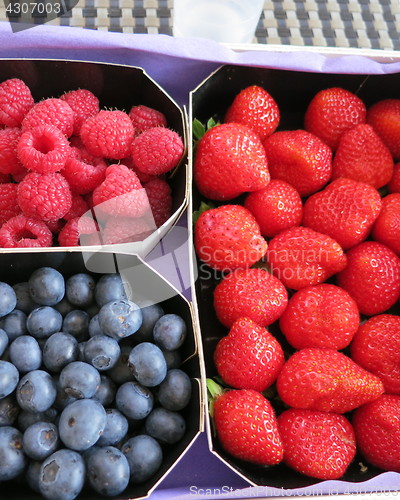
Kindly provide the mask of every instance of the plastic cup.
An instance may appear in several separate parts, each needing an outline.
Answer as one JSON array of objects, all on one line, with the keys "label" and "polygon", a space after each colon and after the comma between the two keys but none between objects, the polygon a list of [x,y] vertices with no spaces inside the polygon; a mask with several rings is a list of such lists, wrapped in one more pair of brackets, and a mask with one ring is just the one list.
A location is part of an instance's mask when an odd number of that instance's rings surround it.
[{"label": "plastic cup", "polygon": [[211,39],[218,42],[227,43],[249,43],[253,40],[256,28],[264,7],[264,0],[174,0],[173,11],[173,34],[177,37],[198,37]]}]

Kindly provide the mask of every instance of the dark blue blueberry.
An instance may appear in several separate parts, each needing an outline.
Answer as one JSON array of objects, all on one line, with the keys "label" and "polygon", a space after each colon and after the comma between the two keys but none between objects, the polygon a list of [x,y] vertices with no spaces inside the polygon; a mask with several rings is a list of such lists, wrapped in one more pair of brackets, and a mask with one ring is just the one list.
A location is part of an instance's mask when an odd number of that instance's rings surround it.
[{"label": "dark blue blueberry", "polygon": [[43,363],[47,370],[56,373],[60,372],[66,365],[78,359],[78,341],[70,334],[62,332],[56,332],[49,337],[46,341],[43,348]]},{"label": "dark blue blueberry", "polygon": [[117,301],[127,299],[127,297],[124,284],[120,275],[116,273],[111,273],[102,275],[97,282],[95,289],[95,300],[99,307],[101,307],[109,302],[113,301]]},{"label": "dark blue blueberry", "polygon": [[0,400],[0,426],[13,426],[18,416],[20,409],[14,394],[11,394],[1,399]]},{"label": "dark blue blueberry", "polygon": [[53,306],[56,310],[60,312],[60,314],[64,317],[70,312],[76,309],[67,299],[65,296],[62,300]]},{"label": "dark blue blueberry", "polygon": [[94,399],[98,401],[105,407],[109,406],[113,401],[115,397],[116,391],[117,390],[116,385],[107,375],[101,374],[101,381],[99,386],[97,390],[91,399]]},{"label": "dark blue blueberry", "polygon": [[114,366],[118,360],[120,355],[120,346],[116,340],[106,335],[98,335],[91,338],[85,343],[84,354],[86,362],[92,364],[97,370],[102,371],[108,370]]},{"label": "dark blue blueberry", "polygon": [[85,474],[86,470],[84,460],[80,454],[74,451],[66,449],[62,449],[55,452],[43,461],[40,470],[39,484],[40,492],[45,498],[52,500],[73,500],[80,494],[85,482]]},{"label": "dark blue blueberry", "polygon": [[31,311],[39,306],[36,302],[34,302],[30,294],[28,282],[21,282],[14,285],[13,286],[14,291],[16,295],[17,302],[16,305],[16,309],[22,310],[25,314],[29,314]]},{"label": "dark blue blueberry", "polygon": [[54,403],[56,396],[56,385],[49,373],[43,370],[34,370],[24,375],[20,380],[16,389],[16,395],[18,403],[22,409],[32,412],[43,412],[49,409]]},{"label": "dark blue blueberry", "polygon": [[91,452],[86,461],[88,481],[93,490],[102,495],[111,497],[118,495],[124,491],[128,485],[130,477],[130,468],[126,456],[118,449],[112,446],[106,446],[104,447],[96,447],[92,454]]},{"label": "dark blue blueberry", "polygon": [[127,434],[129,426],[127,418],[116,408],[110,408],[106,409],[107,423],[103,433],[100,437],[97,443],[100,446],[116,446],[124,439]]},{"label": "dark blue blueberry", "polygon": [[44,339],[50,337],[54,333],[61,331],[63,320],[62,316],[55,308],[48,306],[43,306],[33,310],[27,318],[26,325],[29,333],[34,337],[38,339]]},{"label": "dark blue blueberry", "polygon": [[89,307],[94,301],[94,292],[96,284],[95,279],[91,275],[84,273],[79,273],[74,275],[67,279],[65,286],[66,296],[69,302],[77,308],[81,308],[81,309]]},{"label": "dark blue blueberry", "polygon": [[92,399],[81,399],[71,403],[65,407],[60,416],[58,427],[60,438],[67,448],[78,451],[86,450],[95,444],[103,432],[107,422],[106,412],[104,408],[99,402]]},{"label": "dark blue blueberry", "polygon": [[161,465],[163,460],[163,454],[161,446],[155,439],[148,435],[141,434],[127,440],[123,445],[121,449],[122,453],[126,456],[130,469],[130,481],[135,484],[143,483],[152,477],[157,472]]},{"label": "dark blue blueberry", "polygon": [[78,343],[78,361],[82,361],[85,362],[85,356],[84,352],[85,346],[87,341],[81,341],[79,342]]},{"label": "dark blue blueberry", "polygon": [[142,313],[139,307],[133,302],[127,300],[111,301],[100,308],[98,316],[99,325],[103,333],[118,340],[120,340],[133,334],[139,329],[142,323]]},{"label": "dark blue blueberry", "polygon": [[27,318],[26,314],[22,311],[18,309],[14,309],[11,313],[1,319],[1,328],[5,330],[7,334],[10,341],[11,341],[20,336],[29,333],[26,326]]},{"label": "dark blue blueberry", "polygon": [[9,338],[5,330],[4,330],[0,328],[0,357],[3,355],[8,346],[9,342]]},{"label": "dark blue blueberry", "polygon": [[26,466],[27,462],[25,455],[22,449],[22,433],[14,427],[10,426],[0,427],[0,481],[4,481],[16,478],[22,473]]},{"label": "dark blue blueberry", "polygon": [[61,411],[69,404],[77,400],[78,399],[66,393],[64,389],[60,386],[59,379],[59,377],[55,377],[56,388],[57,392],[56,398],[54,404],[54,408],[55,408],[59,411]]},{"label": "dark blue blueberry", "polygon": [[58,414],[56,407],[50,407],[49,409],[43,412],[35,412],[24,410],[20,411],[17,421],[19,429],[23,432],[30,426],[38,422],[49,422],[53,423],[56,421]]},{"label": "dark blue blueberry", "polygon": [[166,314],[160,318],[154,326],[153,333],[154,342],[163,350],[168,351],[173,351],[180,348],[185,340],[187,332],[186,322],[179,316],[175,314]]},{"label": "dark blue blueberry", "polygon": [[103,333],[99,325],[98,316],[98,314],[95,314],[90,320],[88,329],[89,337],[93,337],[97,335],[103,335]]},{"label": "dark blue blueberry", "polygon": [[116,384],[120,385],[128,381],[133,380],[133,376],[128,364],[129,355],[131,351],[132,347],[127,345],[121,345],[121,353],[119,358],[117,362],[112,369],[107,372],[110,377]]},{"label": "dark blue blueberry", "polygon": [[183,371],[179,369],[173,369],[168,371],[165,378],[158,388],[158,401],[166,409],[174,411],[179,411],[187,406],[191,398],[192,385],[189,376]]},{"label": "dark blue blueberry", "polygon": [[97,304],[93,304],[90,306],[85,308],[85,312],[87,312],[90,318],[91,318],[98,314],[100,308]]},{"label": "dark blue blueberry", "polygon": [[143,342],[133,348],[130,353],[128,363],[136,380],[141,384],[148,387],[154,387],[160,384],[165,378],[167,371],[167,366],[165,358],[160,348],[154,344],[149,342]]},{"label": "dark blue blueberry", "polygon": [[116,394],[115,401],[117,407],[128,419],[139,420],[146,418],[153,408],[154,402],[154,396],[150,390],[136,382],[126,382],[119,387]]},{"label": "dark blue blueberry", "polygon": [[0,317],[6,316],[8,314],[16,307],[17,299],[14,289],[8,284],[4,282],[0,282]]},{"label": "dark blue blueberry", "polygon": [[34,491],[38,493],[40,493],[39,482],[40,474],[41,462],[32,460],[30,460],[28,466],[26,470],[25,476],[28,486]]},{"label": "dark blue blueberry", "polygon": [[167,364],[167,368],[168,370],[178,368],[181,366],[182,362],[182,356],[179,350],[174,350],[176,351],[162,351]]},{"label": "dark blue blueberry", "polygon": [[88,336],[88,330],[90,318],[88,314],[82,310],[76,309],[69,312],[64,318],[61,330],[72,335],[79,341],[87,340]]},{"label": "dark blue blueberry", "polygon": [[153,341],[153,329],[157,321],[164,315],[164,311],[162,307],[158,304],[152,304],[147,306],[141,306],[142,316],[142,324],[139,330],[135,334],[134,341],[136,342]]},{"label": "dark blue blueberry", "polygon": [[40,421],[33,424],[26,429],[23,435],[23,448],[26,455],[33,460],[41,461],[43,460],[56,451],[59,446],[58,430],[54,423]]},{"label": "dark blue blueberry", "polygon": [[145,429],[148,434],[163,444],[175,444],[183,438],[186,430],[186,424],[185,420],[181,414],[161,407],[157,407],[150,413],[145,422]]},{"label": "dark blue blueberry", "polygon": [[11,342],[9,349],[9,356],[10,360],[21,373],[25,373],[30,371],[39,369],[42,363],[42,351],[36,339],[29,335],[22,335]]},{"label": "dark blue blueberry", "polygon": [[10,361],[0,360],[0,399],[6,397],[14,391],[18,384],[20,375],[17,369]]},{"label": "dark blue blueberry", "polygon": [[100,385],[101,379],[98,370],[88,363],[80,361],[74,361],[65,366],[61,371],[59,375],[59,385],[67,394],[77,399],[90,398],[94,395]]},{"label": "dark blue blueberry", "polygon": [[43,267],[34,271],[31,275],[28,281],[30,295],[35,302],[41,305],[51,306],[56,304],[62,300],[65,294],[65,283],[64,278],[60,272],[53,268],[49,267]]}]

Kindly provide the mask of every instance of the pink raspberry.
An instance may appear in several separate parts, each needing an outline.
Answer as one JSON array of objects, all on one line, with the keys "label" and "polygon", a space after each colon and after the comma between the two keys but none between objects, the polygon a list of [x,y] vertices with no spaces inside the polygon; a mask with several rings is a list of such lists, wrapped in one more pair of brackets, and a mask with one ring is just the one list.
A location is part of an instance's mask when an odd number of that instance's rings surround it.
[{"label": "pink raspberry", "polygon": [[72,202],[71,209],[67,212],[69,213],[65,214],[63,218],[68,221],[75,218],[80,217],[86,213],[89,209],[89,206],[85,199],[82,196],[78,194],[72,193]]},{"label": "pink raspberry", "polygon": [[34,100],[28,86],[21,80],[17,78],[13,78],[5,81],[0,84],[0,124],[9,127],[19,127],[23,119],[27,113],[34,105]]},{"label": "pink raspberry", "polygon": [[102,238],[103,244],[115,244],[128,243],[142,241],[153,232],[156,228],[152,228],[146,218],[113,217],[108,219],[102,233]]},{"label": "pink raspberry", "polygon": [[0,231],[0,247],[7,248],[47,247],[52,246],[52,233],[44,222],[36,219],[27,217],[21,214],[10,219],[1,226]]},{"label": "pink raspberry", "polygon": [[142,184],[145,183],[149,182],[151,180],[158,178],[158,176],[145,173],[142,172],[133,165],[133,162],[131,157],[127,157],[127,158],[122,159],[120,163],[126,166],[130,169],[133,170]]},{"label": "pink raspberry", "polygon": [[9,183],[0,184],[0,224],[2,224],[11,218],[21,213],[21,210],[18,204],[17,199],[17,184],[12,183],[8,182]]},{"label": "pink raspberry", "polygon": [[33,172],[26,175],[24,179],[18,184],[17,195],[18,203],[21,208],[24,215],[45,221],[53,221],[63,217],[71,208],[72,202],[71,192],[68,183],[64,177],[59,173],[40,174]]},{"label": "pink raspberry", "polygon": [[58,239],[59,245],[63,247],[84,245],[93,244],[101,245],[101,241],[99,237],[98,227],[95,221],[90,217],[85,216],[81,217],[77,217],[68,221],[58,235]]},{"label": "pink raspberry", "polygon": [[107,167],[106,161],[99,157],[95,157],[85,150],[73,147],[71,147],[72,153],[67,160],[62,173],[68,182],[72,191],[77,194],[87,194],[93,191],[105,178],[105,174]]},{"label": "pink raspberry", "polygon": [[12,174],[12,180],[17,183],[20,183],[25,177],[29,172],[30,171],[21,165],[21,169],[16,173]]},{"label": "pink raspberry", "polygon": [[166,127],[167,125],[167,120],[165,115],[161,112],[157,110],[147,106],[143,105],[136,105],[138,106],[133,106],[129,112],[129,116],[134,126],[136,135],[138,135],[147,129],[159,126]]},{"label": "pink raspberry", "polygon": [[10,182],[10,175],[6,174],[4,174],[0,172],[0,184],[4,184]]},{"label": "pink raspberry", "polygon": [[0,172],[4,174],[12,174],[10,175],[18,174],[24,170],[22,165],[17,155],[17,147],[21,134],[20,128],[15,127],[11,128],[7,128],[0,130]]},{"label": "pink raspberry", "polygon": [[74,122],[74,115],[73,111],[67,102],[59,98],[47,98],[35,104],[26,115],[22,122],[22,130],[31,129],[40,125],[49,124],[54,126],[60,130],[66,137],[70,137],[72,135]]},{"label": "pink raspberry", "polygon": [[54,235],[59,233],[62,229],[65,224],[65,220],[61,219],[56,219],[58,220],[50,221],[46,221],[45,223],[46,225]]},{"label": "pink raspberry", "polygon": [[145,184],[145,188],[148,198],[156,226],[159,227],[172,215],[172,202],[171,189],[168,183],[164,179],[157,178]]},{"label": "pink raspberry", "polygon": [[124,165],[120,164],[109,165],[106,171],[106,179],[93,191],[93,202],[95,206],[96,215],[103,223],[110,216],[140,217],[150,208],[145,189],[142,186],[136,174]]},{"label": "pink raspberry", "polygon": [[99,100],[91,91],[84,89],[78,89],[67,92],[60,96],[60,98],[69,104],[74,113],[74,120],[73,133],[76,137],[80,134],[80,130],[83,123],[86,119],[97,114],[99,111]]},{"label": "pink raspberry", "polygon": [[180,160],[184,151],[184,147],[182,139],[176,132],[164,127],[155,127],[145,131],[133,140],[131,148],[131,153],[133,165],[142,172],[154,175],[160,175],[169,171],[176,167]]},{"label": "pink raspberry", "polygon": [[133,125],[127,113],[119,110],[110,111],[108,110],[101,110],[97,115],[88,118],[82,125],[80,135],[83,142],[89,152],[95,156],[113,159],[120,159],[129,156],[131,144],[135,134]]},{"label": "pink raspberry", "polygon": [[63,169],[70,154],[71,150],[68,140],[61,131],[52,125],[44,124],[24,131],[21,136],[17,148],[17,153],[20,160],[24,167],[32,171],[42,173],[47,173],[56,172]]}]

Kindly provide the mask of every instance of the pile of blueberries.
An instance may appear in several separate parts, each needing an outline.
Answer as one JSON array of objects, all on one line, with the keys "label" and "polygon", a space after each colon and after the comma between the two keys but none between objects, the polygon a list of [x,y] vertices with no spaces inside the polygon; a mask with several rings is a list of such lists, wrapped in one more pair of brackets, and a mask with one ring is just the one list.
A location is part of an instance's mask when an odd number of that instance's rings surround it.
[{"label": "pile of blueberries", "polygon": [[0,482],[21,478],[45,498],[56,500],[71,500],[77,497],[85,486],[104,496],[117,496],[131,484],[141,484],[152,478],[162,465],[165,448],[182,440],[186,430],[186,423],[181,411],[190,403],[192,388],[191,379],[182,368],[182,346],[187,336],[187,325],[180,315],[165,312],[160,304],[151,304],[140,307],[129,299],[120,273],[106,274],[95,277],[87,273],[78,273],[66,278],[54,267],[40,267],[30,275],[28,281],[15,284],[0,283]]}]

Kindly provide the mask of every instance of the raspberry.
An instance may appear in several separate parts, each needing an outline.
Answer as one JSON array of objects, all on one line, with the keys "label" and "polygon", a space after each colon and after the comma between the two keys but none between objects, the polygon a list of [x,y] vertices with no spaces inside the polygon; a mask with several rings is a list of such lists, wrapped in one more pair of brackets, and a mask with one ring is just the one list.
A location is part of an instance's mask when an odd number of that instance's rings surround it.
[{"label": "raspberry", "polygon": [[82,124],[88,118],[95,115],[99,112],[99,100],[91,91],[84,89],[79,89],[67,92],[60,96],[60,98],[69,104],[74,114],[73,134],[78,137]]},{"label": "raspberry", "polygon": [[145,188],[148,198],[156,226],[159,227],[171,216],[172,210],[172,202],[171,189],[169,185],[165,180],[157,178],[145,184]]},{"label": "raspberry", "polygon": [[0,84],[0,124],[9,127],[19,127],[26,114],[34,105],[34,101],[29,88],[23,81],[17,78],[13,78],[5,81]]},{"label": "raspberry", "polygon": [[13,128],[6,128],[0,131],[0,172],[4,174],[10,174],[12,175],[17,174],[23,171],[23,167],[17,155],[17,145],[21,136],[21,130],[15,127]]},{"label": "raspberry", "polygon": [[78,194],[72,193],[72,202],[71,209],[65,214],[63,218],[68,221],[69,220],[79,217],[83,215],[89,210],[89,206],[85,199],[80,195]]},{"label": "raspberry", "polygon": [[58,98],[47,98],[35,104],[26,115],[22,122],[22,130],[31,129],[40,125],[49,124],[54,126],[60,130],[67,137],[72,136],[74,121],[74,114],[68,103]]},{"label": "raspberry", "polygon": [[156,127],[147,130],[135,138],[132,143],[131,152],[133,165],[141,171],[148,174],[159,175],[167,172],[174,168],[178,163],[182,156],[184,151],[184,146],[181,137],[175,132],[170,129],[163,127]]},{"label": "raspberry", "polygon": [[115,217],[108,219],[102,233],[102,240],[104,244],[118,244],[142,241],[153,232],[154,228],[152,228],[148,221],[144,218]]},{"label": "raspberry", "polygon": [[17,153],[20,160],[24,167],[30,170],[41,173],[49,173],[61,170],[65,165],[71,151],[68,141],[60,130],[53,126],[48,124],[44,124],[31,129],[28,129],[23,132],[17,146]]},{"label": "raspberry", "polygon": [[120,163],[126,166],[130,169],[134,171],[141,183],[146,183],[154,179],[158,178],[158,176],[145,173],[142,172],[133,165],[132,159],[131,157],[127,157],[127,158],[122,159]]},{"label": "raspberry", "polygon": [[10,182],[10,176],[7,174],[0,173],[0,184],[4,184]]},{"label": "raspberry", "polygon": [[12,183],[8,182],[9,183],[0,184],[0,224],[2,224],[11,218],[21,213],[21,210],[17,202],[17,184]]},{"label": "raspberry", "polygon": [[112,111],[106,110],[101,110],[97,115],[88,118],[83,124],[81,128],[81,138],[88,151],[93,155],[113,159],[120,159],[129,156],[131,143],[134,137],[134,127],[127,113],[117,110]]},{"label": "raspberry", "polygon": [[45,247],[48,247],[52,245],[52,233],[44,222],[36,219],[27,217],[21,214],[10,219],[1,226],[0,231],[0,247],[7,248]]},{"label": "raspberry", "polygon": [[41,174],[34,172],[27,174],[23,180],[18,184],[17,195],[18,203],[21,208],[24,215],[46,221],[53,221],[63,217],[71,208],[72,201],[71,192],[68,183],[64,177],[59,173]]},{"label": "raspberry", "polygon": [[149,210],[149,204],[146,193],[135,173],[123,165],[114,164],[109,166],[106,171],[106,179],[93,191],[93,202],[96,208],[96,213],[104,223],[104,214],[107,219],[109,215],[116,216],[139,217]]},{"label": "raspberry", "polygon": [[46,221],[46,225],[50,230],[53,234],[58,234],[62,229],[65,224],[65,221],[62,219],[58,219],[54,221]]},{"label": "raspberry", "polygon": [[77,194],[87,194],[93,191],[105,178],[105,174],[107,166],[106,162],[101,158],[93,156],[85,150],[72,147],[71,155],[67,160],[62,173],[68,182],[72,191]]},{"label": "raspberry", "polygon": [[88,244],[99,244],[101,243],[99,238],[98,227],[95,221],[90,217],[85,216],[81,217],[77,217],[68,221],[58,235],[58,241],[61,246],[76,246]]},{"label": "raspberry", "polygon": [[144,105],[136,105],[138,106],[133,106],[129,112],[129,116],[134,126],[136,135],[137,135],[150,128],[157,127],[157,126],[166,127],[167,125],[167,120],[164,114],[157,110]]}]

